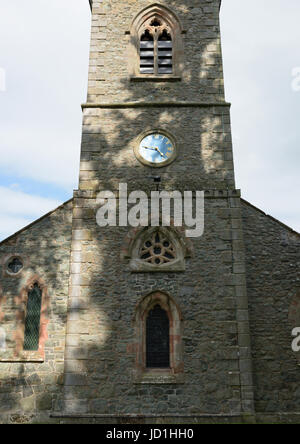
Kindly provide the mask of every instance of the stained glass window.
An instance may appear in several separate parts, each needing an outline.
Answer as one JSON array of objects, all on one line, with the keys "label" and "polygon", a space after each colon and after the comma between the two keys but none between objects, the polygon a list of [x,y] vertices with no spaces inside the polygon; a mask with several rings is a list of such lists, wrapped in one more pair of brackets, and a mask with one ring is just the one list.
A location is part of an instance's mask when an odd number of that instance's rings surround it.
[{"label": "stained glass window", "polygon": [[27,309],[26,311],[25,326],[24,345],[23,349],[30,351],[38,350],[39,345],[40,327],[41,304],[42,300],[42,292],[38,284],[36,282],[32,289],[28,293]]},{"label": "stained glass window", "polygon": [[156,305],[153,309],[149,311],[146,323],[146,368],[170,368],[170,363],[169,326],[169,319],[166,311],[161,308],[160,305]]}]

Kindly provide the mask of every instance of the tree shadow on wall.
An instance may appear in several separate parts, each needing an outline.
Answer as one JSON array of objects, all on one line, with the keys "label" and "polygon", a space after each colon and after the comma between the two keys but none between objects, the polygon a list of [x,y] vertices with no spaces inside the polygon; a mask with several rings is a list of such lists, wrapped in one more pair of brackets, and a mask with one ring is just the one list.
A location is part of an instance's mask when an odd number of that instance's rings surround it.
[{"label": "tree shadow on wall", "polygon": [[[84,119],[81,161],[87,165],[87,169],[81,171],[80,192],[94,196],[101,190],[117,191],[119,183],[127,183],[130,189],[151,191],[156,189],[150,177],[160,175],[162,179],[162,189],[193,190],[197,184],[203,190],[213,183],[215,175],[215,169],[205,170],[201,163],[209,154],[203,152],[196,128],[212,131],[221,143],[229,142],[219,115],[209,123],[206,118],[206,108],[200,114],[192,106],[186,113],[186,108],[164,107],[163,102],[196,100],[216,102],[223,95],[223,87],[217,84],[217,79],[222,77],[220,61],[210,54],[210,63],[202,56],[209,44],[215,43],[215,24],[203,40],[197,41],[198,53],[195,49],[195,34],[199,25],[195,21],[190,1],[181,1],[179,14],[187,31],[185,38],[186,49],[184,74],[181,82],[133,82],[125,75],[119,79],[116,94],[112,96],[109,80],[105,82],[107,90],[105,101],[119,101],[117,90],[121,91],[125,102],[148,102],[152,106],[103,109],[91,108]],[[198,383],[198,376],[190,374],[191,386],[186,388],[186,395],[181,397],[182,389],[171,385],[144,387],[132,383],[132,371],[135,366],[135,327],[133,321],[136,305],[145,294],[157,289],[168,292],[174,287],[174,293],[184,280],[183,275],[158,273],[154,275],[147,273],[134,274],[130,272],[128,262],[120,260],[120,252],[129,227],[101,228],[96,225],[95,214],[90,218],[87,208],[83,208],[83,221],[73,220],[73,226],[87,229],[92,235],[92,241],[82,241],[82,247],[86,260],[80,272],[84,282],[77,305],[69,308],[69,319],[77,320],[80,334],[80,343],[69,348],[70,356],[66,356],[71,366],[66,370],[64,394],[48,385],[37,374],[38,390],[44,391],[42,403],[50,402],[55,410],[71,411],[75,413],[126,414],[196,412],[201,408],[188,402],[188,395]],[[161,129],[174,133],[181,151],[176,162],[160,169],[142,166],[133,154],[133,145],[140,133],[149,129]],[[56,295],[61,292],[62,278],[62,259],[56,255],[57,244],[56,224],[49,221],[45,222],[54,236],[48,243],[47,258],[44,262],[51,285],[51,294]],[[17,397],[11,396],[17,410],[22,399],[31,400],[31,391],[35,385],[25,370],[25,375],[16,380],[8,378],[17,387],[21,387]],[[40,226],[31,246],[43,256],[45,250],[44,227]],[[63,302],[61,306],[52,307],[52,314],[60,326],[66,322],[66,311]],[[208,410],[226,409],[226,405],[212,398],[206,401]],[[213,154],[224,164],[224,148],[220,146],[218,152]],[[190,314],[187,305],[182,305],[183,316],[186,320]],[[193,179],[190,174],[199,158],[198,172]],[[176,11],[179,3],[171,0],[169,7]],[[52,367],[48,372],[56,372],[57,382],[62,375]],[[206,368],[207,364],[199,358],[199,368]],[[34,404],[34,410],[39,410],[39,404]],[[154,102],[160,102],[159,108],[154,106]],[[184,142],[189,138],[189,146]],[[202,13],[204,25],[206,19]],[[51,393],[51,402],[47,397]],[[197,349],[198,341],[193,346]],[[55,337],[51,332],[50,339]],[[115,31],[116,43],[118,37]],[[99,123],[95,124],[95,117]],[[92,208],[96,210],[94,202]]]},{"label": "tree shadow on wall", "polygon": [[[181,396],[183,389],[167,384],[163,386],[143,386],[133,383],[136,345],[134,318],[135,309],[142,297],[154,290],[173,291],[172,295],[177,298],[178,288],[184,284],[184,275],[176,273],[138,273],[131,273],[128,262],[120,260],[120,253],[129,228],[125,227],[99,228],[95,222],[95,213],[92,220],[88,210],[91,205],[96,213],[95,201],[90,205],[90,198],[84,202],[84,196],[94,199],[100,190],[118,191],[118,183],[127,183],[129,190],[142,190],[149,192],[156,189],[151,177],[159,175],[162,179],[161,189],[186,190],[204,189],[214,182],[215,169],[206,170],[200,163],[204,157],[198,131],[210,131],[219,143],[212,161],[219,157],[220,167],[224,166],[224,148],[221,144],[229,141],[219,112],[207,118],[207,107],[201,113],[196,107],[180,108],[168,106],[167,102],[175,102],[180,95],[181,101],[216,102],[223,100],[223,87],[216,83],[222,76],[220,61],[210,54],[210,64],[198,54],[189,39],[197,27],[188,0],[180,3],[182,18],[188,31],[186,37],[186,64],[182,82],[133,82],[126,75],[117,79],[111,78],[111,82],[118,81],[115,89],[106,82],[107,94],[100,99],[105,102],[123,102],[125,106],[92,107],[86,111],[83,124],[82,155],[81,159],[85,167],[81,171],[79,197],[74,204],[83,203],[82,220],[77,226],[92,232],[92,241],[82,241],[82,255],[86,258],[81,267],[82,286],[81,301],[70,313],[80,318],[80,345],[69,348],[70,369],[66,370],[64,401],[62,408],[70,412],[125,415],[129,413],[142,414],[200,412],[200,403],[196,405],[189,399],[199,382],[197,374],[189,374],[190,386],[185,388],[186,396]],[[151,129],[171,131],[181,148],[177,161],[160,169],[143,166],[135,157],[133,151],[134,144],[142,132]],[[206,402],[206,411],[226,411],[227,401],[203,396],[202,402]],[[212,43],[216,43],[214,36],[216,29],[214,25],[204,42],[197,42],[199,53]],[[207,365],[203,357],[195,360],[200,369],[205,369]],[[181,305],[184,318],[189,319],[188,304]],[[171,2],[170,8],[177,9],[178,4]],[[131,106],[130,103],[140,103],[146,106]],[[196,351],[200,341],[195,340],[194,346]],[[87,101],[98,100],[94,97],[89,97]],[[196,171],[193,178],[190,170]],[[188,138],[190,145],[184,144]],[[220,187],[224,187],[220,180]]]}]

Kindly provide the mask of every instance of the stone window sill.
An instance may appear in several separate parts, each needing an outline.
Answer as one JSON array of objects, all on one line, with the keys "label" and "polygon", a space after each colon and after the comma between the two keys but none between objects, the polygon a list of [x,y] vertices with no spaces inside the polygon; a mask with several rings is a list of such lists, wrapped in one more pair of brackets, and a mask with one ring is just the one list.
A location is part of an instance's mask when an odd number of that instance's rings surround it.
[{"label": "stone window sill", "polygon": [[147,76],[131,76],[130,79],[131,81],[136,82],[145,82],[149,81],[154,82],[173,82],[180,81],[183,79],[179,76],[167,75],[154,76],[156,75],[149,75]]},{"label": "stone window sill", "polygon": [[184,384],[184,376],[182,373],[174,374],[172,370],[160,369],[149,369],[141,373],[134,375],[134,383],[137,384]]},{"label": "stone window sill", "polygon": [[38,352],[29,352],[31,351],[26,352],[24,351],[17,356],[7,353],[1,353],[0,351],[0,363],[18,363],[22,362],[27,363],[43,363],[45,360],[43,356]]},{"label": "stone window sill", "polygon": [[162,273],[165,272],[183,272],[186,270],[184,260],[180,258],[172,262],[163,264],[161,265],[154,265],[146,262],[140,259],[131,259],[130,264],[130,269],[133,274],[135,272],[138,273],[153,272],[151,273],[158,272]]}]

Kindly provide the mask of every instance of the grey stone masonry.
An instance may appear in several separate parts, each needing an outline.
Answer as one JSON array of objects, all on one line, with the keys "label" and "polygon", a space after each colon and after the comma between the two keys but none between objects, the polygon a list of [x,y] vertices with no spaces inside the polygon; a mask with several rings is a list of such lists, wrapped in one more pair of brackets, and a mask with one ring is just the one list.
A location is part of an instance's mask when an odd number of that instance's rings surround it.
[{"label": "grey stone masonry", "polygon": [[130,31],[134,18],[144,9],[154,4],[151,0],[128,1],[125,6],[116,0],[104,0],[102,1],[93,1],[89,82],[87,102],[92,103],[121,103],[133,101],[144,101],[149,102],[171,100],[190,102],[212,102],[224,100],[224,82],[223,77],[219,22],[219,0],[199,0],[196,5],[194,0],[184,0],[180,2],[173,0],[163,0],[158,3],[168,8],[177,15],[184,31],[184,67],[181,82],[132,82],[129,75],[131,67],[132,58],[128,56],[132,43]]},{"label": "grey stone masonry", "polygon": [[255,407],[258,417],[266,418],[273,421],[281,417],[287,419],[290,415],[291,421],[300,420],[292,415],[300,411],[299,374],[300,353],[292,350],[292,330],[300,325],[300,235],[273,218],[267,215],[247,202],[242,201],[243,230],[244,234],[247,272],[247,285],[249,301],[249,314],[253,361],[253,372],[255,403]]},{"label": "grey stone masonry", "polygon": [[[82,105],[83,120],[79,185],[72,200],[0,243],[0,423],[168,423],[172,424],[209,423],[299,422],[300,403],[299,378],[300,353],[292,349],[292,330],[300,327],[299,234],[244,201],[235,183],[230,120],[230,104],[225,102],[219,20],[220,0],[161,0],[160,4],[148,0],[90,0],[92,15],[90,62],[87,101]],[[157,228],[119,223],[103,226],[97,222],[98,210],[103,203],[98,196],[101,191],[114,192],[118,223],[120,214],[119,204],[124,205],[125,199],[119,191],[120,184],[126,184],[128,193],[141,190],[150,199],[152,191],[188,191],[199,192],[204,193],[204,232],[197,237],[187,237],[187,221],[178,227],[173,219],[170,226]],[[140,38],[145,29],[167,34],[168,49],[172,40],[172,71],[162,75],[157,68],[165,56],[157,53],[158,33],[153,44],[153,73],[139,72]],[[158,304],[168,330],[164,329],[168,367],[150,368],[147,354],[149,345],[148,316]],[[138,156],[139,143],[147,133],[169,135],[176,149],[176,158],[170,158],[159,168]],[[41,289],[41,306],[38,350],[27,351],[24,342],[29,293],[35,284]],[[163,257],[166,263],[153,262],[154,255]],[[150,260],[145,251],[145,246],[151,251]],[[169,249],[169,255],[162,253],[163,248]]]},{"label": "grey stone masonry", "polygon": [[[130,73],[132,60],[128,57],[132,44],[130,32],[133,20],[143,9],[153,4],[149,1],[128,2],[125,9],[116,1],[93,2],[89,83],[87,103],[83,105],[83,129],[79,191],[74,194],[72,253],[66,347],[64,405],[61,415],[93,415],[160,414],[177,415],[188,414],[237,415],[254,412],[250,393],[252,386],[245,360],[238,349],[243,345],[250,353],[249,344],[245,344],[246,333],[241,332],[247,320],[241,319],[237,305],[242,298],[241,289],[246,293],[243,257],[233,263],[233,253],[242,251],[234,243],[243,241],[239,237],[241,230],[233,225],[241,220],[235,209],[240,194],[235,190],[230,125],[229,106],[224,99],[224,94],[219,25],[219,1],[203,1],[195,8],[195,1],[160,2],[177,16],[184,30],[185,61],[181,79],[137,82],[132,80]],[[97,195],[102,189],[117,192],[120,182],[128,184],[128,191],[142,190],[149,194],[154,187],[148,176],[161,175],[163,190],[205,190],[205,236],[193,241],[194,258],[186,259],[186,272],[132,273],[126,260],[120,260],[120,254],[130,227],[101,228],[96,224]],[[155,377],[142,385],[136,381],[136,326],[133,322],[135,310],[141,300],[154,291],[165,292],[177,302],[183,318],[183,374],[176,382]],[[134,147],[141,132],[158,128],[172,133],[178,148],[178,156],[175,162],[159,170],[142,165],[134,155]]]},{"label": "grey stone masonry", "polygon": [[[64,359],[69,271],[70,263],[71,232],[72,210],[73,202],[69,201],[54,211],[4,241],[0,243],[0,330],[5,333],[5,340],[0,348],[0,422],[27,422],[36,419],[49,421],[49,416],[53,409],[57,409],[60,403],[64,369]],[[43,287],[43,295],[39,347],[37,351],[23,351],[24,325],[24,309],[26,305],[26,288],[36,281]],[[7,265],[12,257],[19,257],[24,267],[16,274],[8,273]]]}]

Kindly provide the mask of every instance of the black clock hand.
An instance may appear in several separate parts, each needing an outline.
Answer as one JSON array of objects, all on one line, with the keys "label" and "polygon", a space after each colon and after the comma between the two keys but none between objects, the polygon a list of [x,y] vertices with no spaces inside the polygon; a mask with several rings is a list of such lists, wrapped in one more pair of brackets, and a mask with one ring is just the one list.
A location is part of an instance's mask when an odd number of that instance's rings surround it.
[{"label": "black clock hand", "polygon": [[143,146],[144,149],[147,149],[156,151],[156,148],[149,147]]},{"label": "black clock hand", "polygon": [[155,147],[155,150],[159,152],[159,154],[163,157],[167,157],[163,154],[162,154],[158,147]]}]

